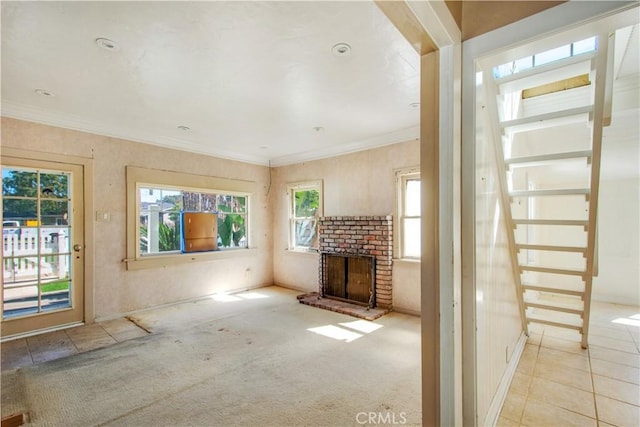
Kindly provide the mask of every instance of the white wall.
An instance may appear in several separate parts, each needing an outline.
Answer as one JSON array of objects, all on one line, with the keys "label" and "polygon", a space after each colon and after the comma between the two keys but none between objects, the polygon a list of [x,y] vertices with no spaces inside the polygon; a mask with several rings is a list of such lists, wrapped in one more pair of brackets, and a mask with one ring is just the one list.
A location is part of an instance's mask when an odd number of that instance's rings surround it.
[{"label": "white wall", "polygon": [[[292,252],[287,250],[288,234],[288,200],[286,192],[287,184],[302,181],[323,180],[324,188],[324,216],[363,216],[395,214],[396,194],[395,170],[419,165],[419,141],[416,140],[330,158],[273,168],[272,175],[272,185],[270,195],[273,208],[273,232],[274,282],[279,285],[303,291],[318,291],[318,254]],[[416,313],[420,311],[420,263],[394,263],[394,305],[397,309]]]},{"label": "white wall", "polygon": [[[6,147],[42,152],[46,160],[47,152],[93,158],[94,172],[94,210],[110,213],[110,220],[106,222],[94,222],[85,226],[95,228],[95,258],[89,261],[94,264],[95,278],[93,285],[95,314],[97,319],[116,316],[135,310],[197,297],[221,291],[228,291],[273,284],[273,272],[271,226],[271,214],[266,193],[269,171],[267,167],[226,160],[113,138],[12,119],[2,118],[2,145]],[[125,165],[171,170],[180,172],[256,182],[257,191],[252,197],[250,216],[251,245],[256,251],[228,259],[133,271],[127,271],[122,260],[126,258],[126,200]]]},{"label": "white wall", "polygon": [[509,231],[500,197],[501,190],[493,142],[485,132],[487,126],[482,126],[484,122],[483,114],[479,114],[478,121],[480,128],[476,136],[476,206],[475,231],[476,243],[475,247],[476,275],[476,356],[477,418],[481,424],[488,414],[490,405],[506,370],[510,358],[523,331],[517,302],[515,277],[511,265],[508,237]]},{"label": "white wall", "polygon": [[640,306],[640,178],[636,177],[627,179],[602,181],[600,187],[598,228],[599,271],[593,282],[593,300]]}]

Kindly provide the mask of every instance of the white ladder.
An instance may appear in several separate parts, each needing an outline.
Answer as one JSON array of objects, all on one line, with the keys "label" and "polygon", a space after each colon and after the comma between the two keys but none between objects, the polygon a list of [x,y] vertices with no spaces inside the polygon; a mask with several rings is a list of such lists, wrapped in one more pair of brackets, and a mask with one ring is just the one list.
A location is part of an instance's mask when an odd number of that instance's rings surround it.
[{"label": "white ladder", "polygon": [[[593,276],[596,272],[596,230],[602,132],[603,124],[608,123],[606,107],[607,75],[611,42],[608,34],[600,34],[597,51],[570,57],[500,78],[494,77],[493,69],[484,69],[482,77],[487,120],[493,135],[502,190],[501,198],[507,222],[512,230],[508,239],[523,325],[527,333],[530,322],[575,330],[582,334],[582,347],[587,349],[589,317]],[[523,101],[522,91],[588,74],[588,85],[536,96]]]}]

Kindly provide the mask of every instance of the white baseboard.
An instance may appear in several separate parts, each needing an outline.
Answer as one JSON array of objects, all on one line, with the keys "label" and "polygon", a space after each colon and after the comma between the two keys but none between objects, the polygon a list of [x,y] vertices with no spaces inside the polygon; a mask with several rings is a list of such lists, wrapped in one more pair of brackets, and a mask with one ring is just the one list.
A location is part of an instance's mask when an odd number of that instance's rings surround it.
[{"label": "white baseboard", "polygon": [[482,425],[495,427],[502,408],[522,354],[527,341],[527,337],[523,330],[514,350],[500,382],[491,402],[484,421]]}]

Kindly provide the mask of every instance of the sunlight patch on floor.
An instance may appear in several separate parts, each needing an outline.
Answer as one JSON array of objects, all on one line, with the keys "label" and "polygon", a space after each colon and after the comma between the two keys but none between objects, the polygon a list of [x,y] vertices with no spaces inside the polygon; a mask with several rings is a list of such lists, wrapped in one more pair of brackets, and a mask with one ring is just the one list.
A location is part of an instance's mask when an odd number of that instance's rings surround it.
[{"label": "sunlight patch on floor", "polygon": [[269,298],[269,296],[263,293],[255,292],[248,292],[233,294],[223,293],[212,294],[209,298],[218,302],[232,302],[245,300],[249,300]]},{"label": "sunlight patch on floor", "polygon": [[244,293],[236,294],[237,296],[242,298],[251,300],[253,299],[257,299],[270,298],[266,295],[258,292],[246,292]]},{"label": "sunlight patch on floor", "polygon": [[383,327],[383,325],[371,322],[364,320],[357,320],[357,321],[341,323],[339,325],[365,333],[370,333]]},{"label": "sunlight patch on floor", "polygon": [[364,320],[355,320],[357,321],[339,323],[340,326],[328,325],[306,329],[309,331],[338,340],[341,340],[347,342],[351,342],[365,335],[362,334],[368,334],[377,330],[383,327],[383,325]]},{"label": "sunlight patch on floor", "polygon": [[624,324],[625,325],[640,327],[640,314],[636,314],[638,315],[634,315],[627,317],[629,318],[619,318],[612,320],[612,323]]},{"label": "sunlight patch on floor", "polygon": [[321,335],[338,340],[347,342],[351,342],[357,339],[362,337],[363,335],[349,330],[332,325],[327,325],[319,327],[311,328],[307,329],[307,330],[315,333]]}]

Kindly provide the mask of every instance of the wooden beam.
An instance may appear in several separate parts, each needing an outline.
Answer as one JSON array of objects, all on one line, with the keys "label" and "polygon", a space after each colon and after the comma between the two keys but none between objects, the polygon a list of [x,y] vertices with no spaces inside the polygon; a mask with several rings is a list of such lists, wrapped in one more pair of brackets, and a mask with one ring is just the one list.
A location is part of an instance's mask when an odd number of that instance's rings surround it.
[{"label": "wooden beam", "polygon": [[437,49],[434,43],[431,39],[414,13],[405,1],[386,1],[376,0],[375,2],[380,9],[395,26],[405,38],[416,50],[420,56],[433,52]]}]

